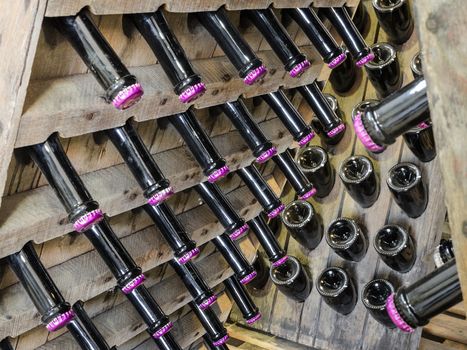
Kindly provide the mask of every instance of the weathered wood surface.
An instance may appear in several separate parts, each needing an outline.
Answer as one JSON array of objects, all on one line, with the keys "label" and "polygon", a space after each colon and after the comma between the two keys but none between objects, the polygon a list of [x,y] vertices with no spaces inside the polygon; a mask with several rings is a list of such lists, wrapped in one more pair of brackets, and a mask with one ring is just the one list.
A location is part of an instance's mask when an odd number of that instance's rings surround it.
[{"label": "weathered wood surface", "polygon": [[[363,79],[359,88],[354,90],[344,98],[338,98],[341,108],[345,114],[348,129],[344,138],[336,148],[328,149],[334,169],[338,168],[343,159],[352,154],[361,154],[370,156],[380,179],[381,189],[379,200],[369,209],[361,209],[345,191],[338,176],[333,190],[330,195],[320,202],[313,200],[311,202],[323,219],[325,229],[329,225],[330,221],[340,216],[355,218],[366,230],[370,246],[364,259],[359,264],[345,261],[332,252],[323,239],[319,247],[311,252],[300,247],[289,237],[288,253],[296,256],[311,269],[314,281],[320,272],[327,266],[342,266],[349,272],[357,286],[359,297],[364,284],[374,278],[388,278],[398,284],[413,282],[428,272],[434,266],[427,266],[421,259],[439,240],[446,208],[440,204],[444,192],[439,169],[438,157],[432,162],[424,164],[416,159],[400,139],[380,155],[369,155],[354,135],[350,117],[351,108],[363,99],[376,97],[374,90],[363,72]],[[375,321],[367,312],[360,300],[352,313],[347,316],[338,315],[324,302],[315,289],[303,304],[298,304],[284,297],[272,286],[268,286],[262,293],[252,292],[258,305],[263,306],[263,318],[254,327],[281,337],[306,345],[322,349],[417,349],[421,330],[409,335],[387,329]],[[421,167],[424,178],[429,184],[430,201],[427,210],[419,219],[409,219],[392,200],[385,182],[389,168],[400,161],[411,161]],[[410,272],[403,275],[390,270],[379,258],[372,245],[375,233],[381,226],[391,223],[406,227],[416,242],[418,255],[416,264]],[[410,73],[409,62],[418,49],[415,35],[402,47],[399,57],[404,76],[404,85],[413,79]],[[386,35],[375,27],[376,20],[370,8],[372,27],[367,37],[367,42],[385,41]],[[241,321],[241,318],[234,313],[235,320]],[[283,229],[282,236],[287,236],[287,232]],[[292,199],[289,194],[286,199]],[[269,301],[263,304],[263,299]]]},{"label": "weathered wood surface", "polygon": [[202,1],[158,0],[134,1],[130,2],[123,0],[114,1],[104,0],[81,0],[77,1],[57,0],[49,0],[46,11],[46,15],[51,17],[58,16],[72,15],[77,13],[82,7],[90,7],[91,11],[96,14],[140,13],[149,12],[153,12],[162,6],[170,12],[189,12],[212,11],[216,10],[224,6],[229,10],[256,9],[266,8],[272,6],[277,8],[290,7],[308,7],[312,4],[316,7],[342,6],[345,4],[352,6],[358,2],[358,0],[295,0],[255,0],[251,1],[231,0],[200,0]]},{"label": "weathered wood surface", "polygon": [[[114,287],[115,282],[110,272],[98,254],[93,250],[51,268],[47,270],[67,301],[74,302],[80,299],[85,301]],[[17,283],[0,291],[0,316],[0,338],[7,336],[16,336],[39,324],[38,314],[21,285]],[[154,225],[143,230],[122,239],[122,242],[139,266],[145,271],[153,269],[161,264],[167,262],[173,254]],[[202,206],[188,213],[190,225],[199,224],[199,227],[188,226],[193,238],[201,245],[223,232],[223,229],[206,207]],[[247,221],[259,213],[259,206],[245,187],[233,192],[238,195],[238,199],[232,201],[235,208],[243,208],[240,212]],[[189,298],[187,293],[177,276],[173,279],[181,285],[177,287],[169,286],[159,287],[161,292],[156,294],[167,293],[169,306],[173,303],[188,302]],[[248,238],[240,243],[250,260],[254,257],[254,251]],[[208,278],[222,278],[211,271],[203,275]],[[173,290],[181,290],[180,298],[173,299]],[[220,266],[221,262],[211,263],[211,268],[215,270]],[[222,260],[218,254],[218,261]]]},{"label": "weathered wood surface", "polygon": [[24,1],[18,1],[14,3],[4,2],[0,3],[0,56],[2,60],[0,67],[0,73],[2,77],[0,84],[0,102],[2,106],[2,112],[0,118],[0,203],[7,176],[7,171],[12,155],[14,145],[29,81],[41,25],[47,1],[43,0]]},{"label": "weathered wood surface", "polygon": [[[467,43],[465,19],[467,15],[467,9],[463,0],[447,1],[428,0],[422,3],[414,1],[414,5],[418,30],[423,53],[423,68],[428,86],[428,94],[439,160],[446,191],[445,199],[448,210],[453,242],[456,250],[456,260],[464,296],[467,295],[467,218],[466,214],[467,192],[467,158],[466,154],[467,142],[465,136],[467,125],[464,114],[467,109],[467,68],[457,62],[467,55]],[[463,298],[466,306],[467,298]]]}]

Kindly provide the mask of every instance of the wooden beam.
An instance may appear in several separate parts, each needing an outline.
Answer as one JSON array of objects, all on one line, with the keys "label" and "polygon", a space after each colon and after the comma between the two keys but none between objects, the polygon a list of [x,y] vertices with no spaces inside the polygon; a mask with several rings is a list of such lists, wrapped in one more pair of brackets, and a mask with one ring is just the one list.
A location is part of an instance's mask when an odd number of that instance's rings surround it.
[{"label": "wooden beam", "polygon": [[445,187],[445,200],[448,210],[453,242],[456,253],[456,260],[464,297],[464,304],[467,305],[467,213],[466,209],[467,195],[467,159],[466,155],[467,141],[465,134],[467,123],[465,116],[467,108],[467,67],[460,63],[467,55],[467,37],[465,33],[467,26],[465,22],[467,15],[467,8],[464,0],[427,0],[422,2],[414,1],[416,20],[422,48],[423,71],[428,85],[428,95],[438,155]]},{"label": "wooden beam", "polygon": [[440,314],[432,319],[429,324],[424,327],[423,331],[439,338],[451,340],[456,342],[461,343],[467,344],[467,321],[443,314]]}]

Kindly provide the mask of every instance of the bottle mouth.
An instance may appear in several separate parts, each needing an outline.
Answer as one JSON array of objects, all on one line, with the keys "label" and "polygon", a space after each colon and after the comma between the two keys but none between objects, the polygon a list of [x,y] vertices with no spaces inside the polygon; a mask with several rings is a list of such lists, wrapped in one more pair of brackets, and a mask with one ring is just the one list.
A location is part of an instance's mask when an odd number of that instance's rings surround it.
[{"label": "bottle mouth", "polygon": [[326,151],[322,148],[318,146],[310,146],[300,150],[297,161],[300,169],[305,173],[313,173],[322,168],[323,168],[328,161],[328,157]]},{"label": "bottle mouth", "polygon": [[133,279],[124,286],[121,289],[124,294],[128,294],[130,293],[136,288],[144,282],[146,278],[144,274],[140,274]]},{"label": "bottle mouth", "polygon": [[285,208],[281,215],[283,221],[285,225],[291,228],[297,228],[301,227],[310,221],[314,214],[314,210],[311,204],[306,201],[301,200],[297,200],[288,204]]},{"label": "bottle mouth", "polygon": [[421,52],[419,52],[412,58],[410,66],[413,73],[417,76],[422,76],[423,74],[423,69],[422,65]]},{"label": "bottle mouth", "polygon": [[80,217],[73,223],[73,227],[75,231],[80,232],[86,231],[87,230],[92,226],[98,223],[104,219],[104,214],[101,209],[98,208],[87,213]]},{"label": "bottle mouth", "polygon": [[220,168],[213,171],[208,177],[208,181],[211,183],[213,183],[219,180],[227,175],[230,171],[229,167],[226,165]]},{"label": "bottle mouth", "polygon": [[330,247],[336,249],[347,249],[354,244],[358,237],[360,233],[360,229],[355,221],[351,219],[347,218],[338,218],[331,223],[328,228],[326,234],[326,240]]},{"label": "bottle mouth", "polygon": [[387,185],[392,189],[399,192],[402,191],[406,191],[412,188],[418,184],[421,180],[421,172],[419,168],[415,165],[411,163],[406,162],[397,164],[390,169],[387,180]]},{"label": "bottle mouth", "polygon": [[340,65],[346,60],[347,56],[346,52],[344,51],[336,57],[331,60],[328,64],[329,69],[333,69],[339,66]]},{"label": "bottle mouth", "polygon": [[390,295],[394,293],[394,286],[388,280],[382,279],[376,279],[369,282],[365,285],[363,289],[361,298],[363,303],[368,309],[379,310],[385,310],[387,300]]},{"label": "bottle mouth", "polygon": [[394,256],[401,252],[407,245],[409,237],[407,232],[401,227],[397,225],[386,225],[378,231],[375,237],[374,242],[374,246],[376,251],[380,254],[386,256]]},{"label": "bottle mouth", "polygon": [[198,83],[191,86],[190,86],[182,92],[179,96],[179,100],[183,103],[190,103],[194,101],[200,97],[205,93],[206,89],[206,87],[204,83]]},{"label": "bottle mouth", "polygon": [[280,205],[269,212],[267,214],[268,218],[271,219],[275,218],[276,217],[285,210],[285,205],[281,203]]},{"label": "bottle mouth", "polygon": [[120,110],[124,110],[129,108],[135,104],[140,100],[144,93],[143,89],[139,83],[135,83],[124,88],[118,92],[111,102],[114,107]]},{"label": "bottle mouth", "polygon": [[180,264],[185,264],[189,261],[197,257],[200,253],[200,249],[197,247],[189,251],[177,259]]},{"label": "bottle mouth", "polygon": [[247,85],[252,85],[261,79],[267,72],[267,68],[263,65],[253,69],[248,72],[244,79],[244,83]]},{"label": "bottle mouth", "polygon": [[333,111],[336,112],[338,108],[338,103],[336,97],[330,94],[326,93],[323,94],[327,102]]},{"label": "bottle mouth", "polygon": [[65,326],[73,319],[75,315],[74,311],[71,309],[61,314],[56,317],[46,325],[47,330],[51,332],[53,332]]},{"label": "bottle mouth", "polygon": [[327,297],[336,297],[340,295],[349,285],[349,278],[345,270],[341,268],[337,267],[329,267],[322,272],[318,278],[317,284],[317,288],[320,295]]},{"label": "bottle mouth", "polygon": [[271,265],[270,270],[270,275],[271,279],[275,285],[289,285],[293,283],[299,275],[301,268],[301,264],[296,258],[292,256],[288,256],[288,259],[281,264],[277,266]]},{"label": "bottle mouth", "polygon": [[296,65],[290,70],[289,75],[294,78],[299,78],[311,65],[311,63],[307,60],[305,58],[305,60],[301,62]]},{"label": "bottle mouth", "polygon": [[310,133],[306,135],[298,141],[299,146],[302,147],[309,143],[315,136],[315,134],[312,130]]},{"label": "bottle mouth", "polygon": [[352,121],[354,121],[356,116],[360,113],[364,113],[366,108],[368,107],[377,105],[379,102],[378,100],[372,99],[368,99],[362,101],[353,107],[351,115]]},{"label": "bottle mouth", "polygon": [[169,198],[174,194],[174,188],[171,186],[168,187],[159,191],[150,197],[147,201],[149,205],[156,206],[163,202]]},{"label": "bottle mouth", "polygon": [[371,161],[367,157],[363,156],[353,156],[348,158],[342,163],[339,171],[339,175],[342,181],[348,183],[352,183],[356,184],[360,183],[369,177],[373,171],[373,167]]},{"label": "bottle mouth", "polygon": [[378,144],[373,140],[366,129],[362,119],[362,113],[358,112],[353,119],[354,129],[357,136],[361,142],[365,147],[367,149],[372,152],[379,153],[385,150],[386,147]]},{"label": "bottle mouth", "polygon": [[366,67],[369,69],[379,69],[384,67],[390,64],[396,60],[396,51],[393,46],[387,43],[377,43],[370,46],[370,48],[376,57],[372,61],[367,63]]},{"label": "bottle mouth", "polygon": [[400,7],[401,6],[405,3],[405,0],[372,0],[373,7],[377,10],[381,12],[389,12]]},{"label": "bottle mouth", "polygon": [[249,228],[248,224],[245,223],[242,225],[229,235],[230,239],[234,241],[239,239],[245,235],[249,229]]}]

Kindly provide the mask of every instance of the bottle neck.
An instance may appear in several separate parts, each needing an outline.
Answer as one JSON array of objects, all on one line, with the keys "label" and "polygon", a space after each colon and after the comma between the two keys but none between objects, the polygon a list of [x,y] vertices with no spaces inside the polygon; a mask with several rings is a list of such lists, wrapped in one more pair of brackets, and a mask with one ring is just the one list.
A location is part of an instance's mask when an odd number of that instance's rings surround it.
[{"label": "bottle neck", "polygon": [[278,266],[283,260],[286,256],[286,252],[281,247],[279,243],[267,224],[260,214],[248,222],[250,228],[253,232],[273,265]]},{"label": "bottle neck", "polygon": [[192,302],[189,304],[192,310],[196,315],[206,332],[209,336],[213,343],[213,345],[222,345],[227,341],[228,337],[227,331],[214,312],[211,308],[209,308],[202,310],[195,304]]},{"label": "bottle neck", "polygon": [[235,302],[242,314],[247,323],[250,324],[254,322],[258,318],[259,310],[243,285],[234,277],[230,277],[223,282],[230,296]]}]

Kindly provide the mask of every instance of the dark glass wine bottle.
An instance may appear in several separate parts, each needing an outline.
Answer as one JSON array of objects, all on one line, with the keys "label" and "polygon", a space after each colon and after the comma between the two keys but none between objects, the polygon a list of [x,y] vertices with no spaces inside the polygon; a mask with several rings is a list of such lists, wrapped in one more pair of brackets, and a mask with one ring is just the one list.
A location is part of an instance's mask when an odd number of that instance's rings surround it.
[{"label": "dark glass wine bottle", "polygon": [[430,319],[439,314],[447,310],[463,300],[460,282],[456,266],[455,258],[412,284],[399,288],[396,294],[392,294],[387,300],[386,309],[395,326],[405,332],[414,332],[415,328],[424,326],[429,323]]},{"label": "dark glass wine bottle", "polygon": [[450,260],[455,258],[455,256],[453,244],[451,240],[449,239],[441,239],[438,246],[436,246],[431,252],[430,250],[431,255],[436,267],[439,268]]},{"label": "dark glass wine bottle", "polygon": [[260,80],[267,72],[266,68],[261,61],[256,55],[251,48],[241,36],[238,30],[233,25],[228,18],[223,8],[216,11],[206,12],[200,12],[196,13],[200,22],[208,31],[212,35],[239,73],[245,84],[251,85]]},{"label": "dark glass wine bottle", "polygon": [[313,111],[316,117],[320,122],[322,126],[328,137],[332,138],[341,133],[345,130],[345,125],[342,121],[336,114],[323,95],[316,82],[316,81],[311,84],[305,86],[301,86],[297,88],[300,93],[307,102]]},{"label": "dark glass wine bottle", "polygon": [[328,244],[334,251],[338,255],[347,260],[358,262],[364,258],[368,248],[368,241],[360,227],[353,219],[342,217],[332,221],[326,232],[326,240]]},{"label": "dark glass wine bottle", "polygon": [[352,312],[355,307],[358,298],[357,295],[355,286],[352,280],[346,271],[339,267],[328,267],[319,276],[316,283],[316,287],[319,293],[327,304],[336,311],[341,314],[346,315]]},{"label": "dark glass wine bottle", "polygon": [[411,61],[410,67],[414,78],[415,79],[423,76],[422,57],[422,55],[420,51],[414,55],[414,56]]},{"label": "dark glass wine bottle", "polygon": [[221,105],[221,107],[225,115],[230,119],[232,123],[237,129],[256,158],[256,162],[260,163],[264,163],[277,153],[276,149],[273,145],[270,140],[268,140],[262,131],[253,119],[250,113],[240,98],[237,101],[227,102]]},{"label": "dark glass wine bottle", "polygon": [[317,191],[313,185],[300,170],[290,154],[289,150],[286,151],[273,157],[273,160],[287,179],[297,194],[299,199],[305,200],[315,195]]},{"label": "dark glass wine bottle", "polygon": [[197,192],[215,215],[225,229],[225,233],[229,235],[230,239],[234,240],[238,239],[246,234],[249,228],[244,219],[239,216],[233,208],[229,200],[225,196],[217,185],[207,182],[198,184],[195,188]]},{"label": "dark glass wine bottle", "polygon": [[168,24],[162,11],[159,10],[153,13],[135,14],[128,15],[131,19],[148,44],[173,85],[175,93],[179,96],[180,101],[184,103],[188,103],[192,102],[204,94],[206,90],[205,84],[201,82],[201,78],[194,70],[183,49]]},{"label": "dark glass wine bottle", "polygon": [[420,161],[425,162],[429,162],[436,157],[436,149],[433,131],[433,128],[431,120],[425,120],[425,121],[410,129],[402,135],[406,144],[412,152]]},{"label": "dark glass wine bottle", "polygon": [[409,2],[406,0],[372,0],[372,4],[381,27],[388,36],[389,41],[400,46],[407,41],[412,35],[414,28],[414,23]]},{"label": "dark glass wine bottle", "polygon": [[257,274],[256,278],[252,280],[249,284],[249,288],[250,287],[257,290],[261,290],[265,287],[269,280],[269,267],[261,253],[257,253],[252,265],[255,270]]},{"label": "dark glass wine bottle", "polygon": [[411,218],[416,218],[423,214],[428,204],[429,194],[427,186],[422,176],[421,170],[414,163],[404,162],[395,165],[388,171],[387,185],[397,205]]},{"label": "dark glass wine bottle", "polygon": [[251,10],[246,10],[244,11],[250,20],[258,29],[262,34],[275,53],[284,65],[285,70],[289,72],[290,76],[294,78],[298,77],[311,66],[310,62],[306,58],[306,57],[299,49],[292,40],[286,30],[277,19],[272,9],[268,8],[269,9]]},{"label": "dark glass wine bottle", "polygon": [[188,111],[169,117],[169,121],[172,123],[184,140],[197,162],[202,167],[203,171],[209,182],[214,182],[227,175],[230,171],[225,161],[202,127],[191,109]]},{"label": "dark glass wine bottle", "polygon": [[329,7],[327,8],[322,8],[323,13],[330,21],[339,34],[346,46],[349,50],[358,67],[361,67],[374,59],[374,55],[357,29],[351,19],[347,11],[342,7]]},{"label": "dark glass wine bottle", "polygon": [[247,284],[251,281],[256,277],[257,273],[252,266],[248,262],[243,254],[240,250],[225,233],[224,233],[211,240],[217,249],[223,256],[230,266],[234,272],[237,279],[243,284]]},{"label": "dark glass wine bottle", "polygon": [[347,56],[346,60],[334,69],[332,71],[329,77],[329,81],[333,89],[337,94],[342,95],[347,94],[352,88],[354,86],[357,79],[357,70],[356,66],[353,62],[351,56],[346,47],[343,47],[344,51],[345,51]]},{"label": "dark glass wine bottle", "polygon": [[283,222],[294,239],[303,246],[310,250],[316,249],[323,237],[323,224],[320,217],[309,202],[301,200],[297,200],[288,204],[281,216]]},{"label": "dark glass wine bottle", "polygon": [[374,60],[366,64],[365,68],[368,78],[375,89],[379,99],[383,98],[400,89],[403,80],[399,62],[395,48],[387,43],[376,43],[370,47],[375,56]]},{"label": "dark glass wine bottle", "polygon": [[256,167],[252,163],[252,165],[239,169],[237,173],[263,208],[269,218],[273,218],[280,214],[285,207],[265,180],[261,175]]},{"label": "dark glass wine bottle", "polygon": [[354,128],[356,133],[360,140],[367,149],[373,152],[380,152],[384,150],[384,146],[394,143],[396,138],[425,120],[428,107],[428,101],[426,89],[426,82],[424,78],[418,78],[399,90],[390,95],[374,106],[368,106],[363,113],[357,114],[354,120]]},{"label": "dark glass wine bottle", "polygon": [[281,90],[269,93],[261,96],[271,108],[281,121],[293,137],[295,141],[297,141],[300,147],[302,147],[312,140],[315,135],[311,126],[307,125],[300,114]]},{"label": "dark glass wine bottle", "polygon": [[76,231],[84,233],[108,267],[116,279],[119,288],[127,297],[148,326],[147,330],[156,343],[171,343],[171,349],[181,349],[168,331],[172,328],[172,324],[143,284],[145,277],[140,268],[134,261],[117,237],[108,223],[103,213],[99,208],[99,204],[93,199],[67,157],[56,135],[52,135],[46,142],[32,146],[30,150],[30,155],[45,177],[68,213],[68,218]]},{"label": "dark glass wine bottle", "polygon": [[[356,8],[352,18],[352,21],[355,25],[357,29],[362,35],[364,37],[367,35],[369,30],[371,26],[371,19],[369,15],[365,5],[364,6],[364,2],[360,1]],[[349,14],[350,17],[351,15],[351,8],[346,6],[346,10],[348,10]]]},{"label": "dark glass wine bottle", "polygon": [[261,314],[258,308],[248,293],[245,287],[234,277],[229,277],[228,279],[224,280],[224,284],[228,293],[235,303],[239,309],[243,316],[247,324],[253,324],[261,318]]},{"label": "dark glass wine bottle", "polygon": [[286,15],[288,15],[294,20],[295,20],[322,57],[323,61],[327,64],[329,68],[334,69],[344,62],[346,58],[345,50],[338,46],[338,45],[327,29],[316,14],[312,8],[297,8],[295,9],[289,9],[285,10]]},{"label": "dark glass wine bottle", "polygon": [[393,294],[395,290],[393,285],[388,280],[382,279],[376,279],[367,283],[364,287],[362,291],[361,298],[364,305],[372,316],[380,323],[389,328],[395,328],[395,326],[391,320],[386,310],[386,303],[389,296]]},{"label": "dark glass wine bottle", "polygon": [[329,158],[325,150],[318,146],[308,146],[308,147],[301,149],[297,157],[297,163],[299,168],[313,185],[316,187],[317,191],[315,196],[319,198],[324,198],[330,193],[334,185],[335,179],[335,172],[329,160]]},{"label": "dark glass wine bottle", "polygon": [[206,331],[207,334],[212,342],[212,346],[220,346],[226,343],[229,338],[227,331],[224,326],[212,309],[208,308],[206,309],[202,309],[192,302],[189,303],[189,304],[193,312],[194,312]]},{"label": "dark glass wine bottle", "polygon": [[289,298],[290,298],[300,303],[305,301],[311,292],[312,288],[312,282],[307,272],[298,259],[290,255],[286,262],[278,266],[271,265],[270,270],[270,275],[271,279],[279,291]]},{"label": "dark glass wine bottle", "polygon": [[54,18],[53,22],[57,29],[66,37],[92,73],[105,92],[104,98],[107,103],[112,103],[114,107],[121,110],[129,108],[139,100],[143,94],[143,90],[136,77],[131,74],[101,33],[86,10],[82,10],[76,16],[58,17]]},{"label": "dark glass wine bottle", "polygon": [[260,214],[254,218],[249,221],[249,225],[269,259],[273,266],[278,266],[285,262],[288,258],[284,249],[280,245],[276,238],[269,228],[267,224]]}]

